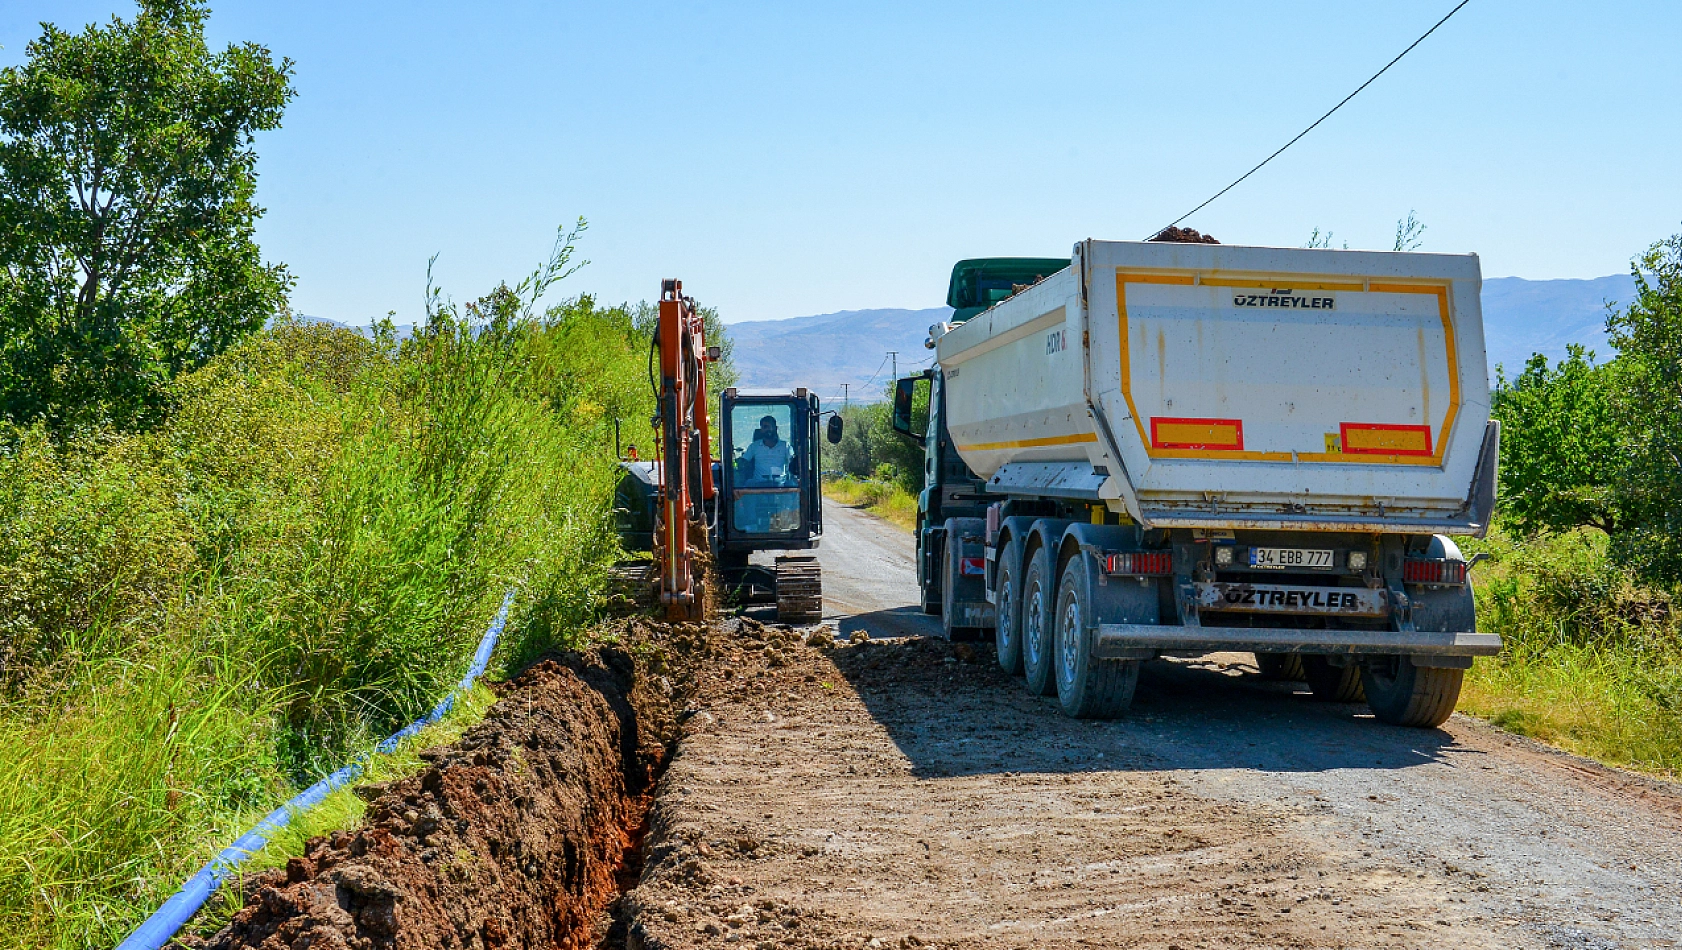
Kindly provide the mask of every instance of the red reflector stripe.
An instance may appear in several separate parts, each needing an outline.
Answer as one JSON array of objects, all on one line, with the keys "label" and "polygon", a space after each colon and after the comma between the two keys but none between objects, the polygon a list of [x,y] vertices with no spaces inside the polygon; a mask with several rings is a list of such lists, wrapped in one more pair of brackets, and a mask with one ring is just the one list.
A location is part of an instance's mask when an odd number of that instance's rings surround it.
[{"label": "red reflector stripe", "polygon": [[1130,552],[1110,554],[1107,558],[1106,573],[1113,575],[1126,575],[1143,576],[1166,575],[1172,572],[1171,552]]},{"label": "red reflector stripe", "polygon": [[985,559],[981,557],[962,557],[960,561],[960,574],[965,576],[985,575]]},{"label": "red reflector stripe", "polygon": [[1456,585],[1464,584],[1466,579],[1466,562],[1457,560],[1435,559],[1409,559],[1404,561],[1404,581],[1408,583]]}]

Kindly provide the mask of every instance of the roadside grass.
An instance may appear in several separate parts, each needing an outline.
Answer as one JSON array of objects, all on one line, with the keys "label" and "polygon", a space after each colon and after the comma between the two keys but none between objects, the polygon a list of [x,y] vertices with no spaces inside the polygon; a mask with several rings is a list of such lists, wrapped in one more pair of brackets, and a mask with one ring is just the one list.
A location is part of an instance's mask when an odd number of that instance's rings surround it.
[{"label": "roadside grass", "polygon": [[917,499],[895,482],[846,476],[835,480],[826,480],[823,485],[824,494],[843,504],[860,508],[909,531],[914,529],[917,515]]},{"label": "roadside grass", "polygon": [[1590,531],[1519,541],[1498,530],[1486,541],[1466,543],[1467,552],[1489,553],[1491,560],[1474,569],[1480,629],[1500,633],[1505,644],[1500,656],[1475,662],[1460,701],[1461,711],[1587,757],[1671,779],[1682,777],[1682,621],[1674,593],[1641,586],[1626,572],[1607,562],[1605,536]]},{"label": "roadside grass", "polygon": [[[492,295],[470,325],[448,313],[430,331],[402,344],[326,326],[280,323],[175,383],[167,421],[147,432],[92,432],[58,444],[40,430],[0,429],[0,900],[0,946],[63,948],[115,945],[197,868],[270,809],[430,708],[460,677],[506,589],[518,591],[496,667],[514,670],[549,648],[575,645],[599,612],[606,575],[618,552],[608,513],[616,474],[612,420],[648,418],[647,341],[628,311],[574,299],[533,320],[482,319],[507,303]],[[350,817],[348,794],[305,817],[304,830],[321,830]]]}]

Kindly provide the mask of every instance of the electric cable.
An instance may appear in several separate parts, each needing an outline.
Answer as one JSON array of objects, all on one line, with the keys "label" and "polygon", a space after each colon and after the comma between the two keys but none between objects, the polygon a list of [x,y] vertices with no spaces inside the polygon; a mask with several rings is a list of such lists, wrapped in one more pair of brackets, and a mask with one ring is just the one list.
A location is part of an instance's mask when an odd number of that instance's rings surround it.
[{"label": "electric cable", "polygon": [[867,387],[876,378],[879,373],[881,368],[887,364],[889,356],[885,355],[874,372],[861,386],[861,390]]},{"label": "electric cable", "polygon": [[1146,240],[1177,225],[1216,200],[1237,186],[1309,133],[1381,76],[1445,23],[1471,0],[1462,0],[1457,5],[1393,59],[1309,126],[1244,174],[1211,197],[1146,238]]}]

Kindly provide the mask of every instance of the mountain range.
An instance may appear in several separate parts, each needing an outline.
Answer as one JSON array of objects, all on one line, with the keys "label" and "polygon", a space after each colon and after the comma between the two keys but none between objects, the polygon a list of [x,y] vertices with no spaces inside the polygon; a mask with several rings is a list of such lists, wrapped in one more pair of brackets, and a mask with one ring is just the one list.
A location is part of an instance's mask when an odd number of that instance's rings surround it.
[{"label": "mountain range", "polygon": [[[734,358],[743,388],[789,389],[799,386],[815,389],[826,402],[843,397],[872,402],[883,398],[896,361],[889,353],[897,352],[897,367],[901,374],[928,365],[932,353],[923,346],[930,326],[948,318],[949,307],[920,309],[873,309],[728,324],[726,329],[734,343]],[[1482,290],[1482,311],[1491,384],[1500,365],[1510,378],[1520,371],[1532,353],[1540,352],[1552,359],[1564,358],[1568,344],[1581,343],[1603,360],[1613,355],[1605,336],[1606,304],[1625,305],[1633,298],[1633,279],[1626,274],[1590,279],[1531,280],[1515,277],[1485,279]]]}]

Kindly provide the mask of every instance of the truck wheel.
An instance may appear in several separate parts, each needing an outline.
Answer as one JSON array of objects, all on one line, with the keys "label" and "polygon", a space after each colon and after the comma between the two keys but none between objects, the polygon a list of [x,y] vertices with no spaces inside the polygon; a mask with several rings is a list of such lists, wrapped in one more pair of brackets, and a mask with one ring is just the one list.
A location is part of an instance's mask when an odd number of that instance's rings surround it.
[{"label": "truck wheel", "polygon": [[1306,655],[1301,658],[1305,678],[1315,699],[1325,702],[1349,703],[1362,701],[1364,697],[1359,667],[1354,662],[1346,666],[1333,666],[1325,656]]},{"label": "truck wheel", "polygon": [[1013,675],[1021,675],[1023,671],[1021,632],[1020,587],[1022,570],[1020,538],[1012,537],[1003,550],[997,569],[995,644],[998,664],[1004,672]]},{"label": "truck wheel", "polygon": [[1056,638],[1056,691],[1064,713],[1074,718],[1091,719],[1116,718],[1125,713],[1132,702],[1139,674],[1140,661],[1097,658],[1092,653],[1094,631],[1087,571],[1080,555],[1072,559],[1065,569],[1058,587]]},{"label": "truck wheel", "polygon": [[1031,695],[1052,695],[1056,689],[1054,666],[1055,639],[1054,592],[1052,585],[1054,568],[1050,551],[1042,546],[1035,550],[1029,561],[1022,588],[1021,625],[1022,656],[1026,686]]},{"label": "truck wheel", "polygon": [[1464,671],[1459,669],[1420,668],[1403,656],[1382,656],[1373,658],[1361,667],[1361,680],[1368,704],[1377,719],[1390,724],[1413,727],[1432,728],[1439,726],[1452,715],[1461,689]]},{"label": "truck wheel", "polygon": [[1262,677],[1269,680],[1291,681],[1300,682],[1306,679],[1301,655],[1296,654],[1255,653],[1255,658]]}]

